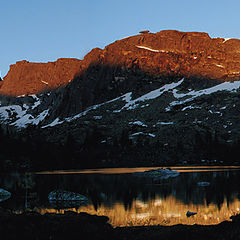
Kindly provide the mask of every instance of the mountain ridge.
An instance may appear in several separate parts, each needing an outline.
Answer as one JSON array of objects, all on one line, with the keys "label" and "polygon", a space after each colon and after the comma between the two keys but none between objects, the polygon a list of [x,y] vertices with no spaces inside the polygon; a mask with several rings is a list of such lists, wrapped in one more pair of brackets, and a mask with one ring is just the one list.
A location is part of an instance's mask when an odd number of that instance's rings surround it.
[{"label": "mountain ridge", "polygon": [[149,74],[165,76],[173,76],[206,78],[224,81],[230,81],[238,79],[240,75],[240,40],[236,39],[210,38],[207,33],[193,32],[182,32],[174,30],[165,30],[157,33],[151,33],[145,32],[141,34],[118,40],[108,45],[103,49],[95,48],[86,55],[83,60],[73,59],[69,58],[59,59],[55,62],[41,63],[31,63],[25,60],[18,62],[10,67],[8,74],[4,78],[0,90],[0,94],[4,95],[15,96],[30,94],[37,94],[49,90],[65,86],[77,76],[82,75],[92,65],[97,65],[116,66],[128,69],[138,69]]},{"label": "mountain ridge", "polygon": [[[176,31],[164,31],[156,34],[145,33],[117,41],[109,45],[104,49],[94,49],[81,60],[73,59],[63,59],[55,63],[40,64],[40,70],[35,71],[39,65],[25,62],[18,63],[18,65],[34,67],[28,71],[39,78],[31,79],[31,73],[26,78],[27,84],[22,87],[35,87],[36,81],[49,81],[41,76],[47,76],[52,80],[52,84],[60,83],[56,86],[49,84],[48,88],[42,88],[41,92],[36,94],[29,92],[19,96],[3,95],[2,91],[10,84],[10,78],[4,79],[0,97],[0,122],[2,131],[12,138],[14,143],[20,138],[21,142],[14,148],[17,152],[12,155],[7,151],[3,161],[3,168],[9,167],[9,158],[13,160],[16,165],[24,165],[27,158],[32,167],[37,169],[58,168],[72,168],[118,166],[141,166],[207,163],[212,164],[233,163],[238,165],[238,157],[240,153],[240,126],[239,122],[240,96],[240,77],[238,73],[238,45],[240,40],[212,39],[205,33],[184,33]],[[4,153],[8,148],[9,139],[3,141],[0,136],[0,141],[6,144]],[[49,75],[40,71],[50,66]],[[19,78],[11,75],[13,86]],[[201,49],[205,49],[208,45],[206,52],[201,53]],[[20,76],[24,79],[25,69]],[[21,154],[25,157],[19,161]],[[196,56],[194,50],[199,49]],[[15,71],[13,65],[11,74]],[[59,74],[54,75],[60,69]],[[73,79],[69,79],[70,74]],[[63,74],[66,69],[67,73]]]}]

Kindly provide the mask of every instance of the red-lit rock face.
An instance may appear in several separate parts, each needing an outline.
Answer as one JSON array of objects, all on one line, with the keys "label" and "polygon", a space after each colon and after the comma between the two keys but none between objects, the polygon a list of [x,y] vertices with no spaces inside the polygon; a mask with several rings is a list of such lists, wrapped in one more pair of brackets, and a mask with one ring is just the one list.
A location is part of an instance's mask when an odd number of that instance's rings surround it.
[{"label": "red-lit rock face", "polygon": [[55,62],[41,63],[32,63],[25,61],[20,61],[15,64],[10,66],[10,70],[4,79],[2,86],[0,90],[0,94],[4,94],[14,96],[37,93],[56,88],[66,85],[74,78],[75,74],[79,71],[80,67],[81,61],[76,59],[59,59]]},{"label": "red-lit rock face", "polygon": [[112,66],[121,66],[127,68],[137,68],[152,74],[161,75],[176,75],[186,77],[200,77],[229,81],[239,79],[240,75],[240,40],[236,39],[210,38],[207,33],[189,32],[182,32],[169,30],[159,32],[155,34],[151,33],[146,33],[119,40],[109,45],[103,50],[96,48],[86,55],[82,61],[75,59],[60,59],[55,62],[45,63],[31,63],[24,61],[18,62],[10,67],[10,70],[5,78],[0,90],[0,94],[16,96],[24,94],[32,94],[64,86],[73,79],[76,74],[84,73],[90,64],[102,64]]}]

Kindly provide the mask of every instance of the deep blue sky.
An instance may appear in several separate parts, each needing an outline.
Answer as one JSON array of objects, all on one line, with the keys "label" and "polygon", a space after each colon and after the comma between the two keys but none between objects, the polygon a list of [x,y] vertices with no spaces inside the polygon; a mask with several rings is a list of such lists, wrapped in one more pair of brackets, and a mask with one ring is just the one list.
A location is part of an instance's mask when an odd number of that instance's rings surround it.
[{"label": "deep blue sky", "polygon": [[85,54],[95,47],[103,48],[110,43],[127,36],[138,34],[139,31],[147,29],[152,32],[156,32],[167,29],[174,29],[184,31],[201,31],[208,32],[211,37],[240,38],[240,0],[120,0],[16,0],[2,0],[0,7],[0,69],[2,77],[7,73],[10,64],[14,64],[17,61],[25,59],[29,61],[38,62],[54,61],[58,58],[65,57],[83,58]]}]

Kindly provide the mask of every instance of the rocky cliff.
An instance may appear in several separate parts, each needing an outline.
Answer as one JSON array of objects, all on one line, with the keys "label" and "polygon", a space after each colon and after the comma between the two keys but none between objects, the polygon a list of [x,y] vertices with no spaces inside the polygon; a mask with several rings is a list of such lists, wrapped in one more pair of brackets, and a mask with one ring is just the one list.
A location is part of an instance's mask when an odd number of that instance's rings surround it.
[{"label": "rocky cliff", "polygon": [[10,66],[10,69],[8,73],[4,78],[2,83],[0,86],[0,94],[4,95],[15,96],[26,95],[38,93],[55,89],[68,84],[74,77],[78,73],[81,68],[81,61],[77,59],[72,59],[59,59],[55,62],[41,63],[32,63],[24,60],[20,61],[15,64]]},{"label": "rocky cliff", "polygon": [[[29,94],[34,94],[64,86],[73,80],[76,75],[83,75],[91,65],[101,65],[131,69],[137,69],[152,75],[161,76],[169,76],[196,77],[229,81],[238,79],[240,75],[240,40],[236,39],[210,38],[207,33],[191,32],[182,32],[170,30],[166,30],[154,34],[144,31],[138,35],[119,40],[107,46],[103,50],[98,48],[94,49],[89,53],[85,57],[82,61],[75,59],[60,59],[55,62],[43,63],[30,63],[26,61],[17,62],[15,65],[11,65],[10,70],[5,78],[0,90],[0,94],[14,96]],[[124,80],[120,76],[116,76],[119,81]]]}]

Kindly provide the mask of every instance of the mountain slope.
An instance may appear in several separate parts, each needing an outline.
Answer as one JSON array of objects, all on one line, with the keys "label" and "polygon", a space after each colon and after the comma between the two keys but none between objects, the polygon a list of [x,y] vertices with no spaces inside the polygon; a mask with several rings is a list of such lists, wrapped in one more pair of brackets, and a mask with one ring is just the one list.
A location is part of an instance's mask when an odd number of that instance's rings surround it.
[{"label": "mountain slope", "polygon": [[[4,130],[12,136],[19,136],[23,139],[30,139],[35,149],[39,148],[38,142],[57,145],[55,156],[68,156],[72,161],[54,161],[55,167],[59,168],[99,166],[125,166],[193,163],[204,161],[214,162],[219,161],[237,161],[239,153],[240,126],[239,122],[240,56],[240,40],[233,39],[229,40],[220,38],[212,39],[205,33],[186,33],[175,31],[163,31],[155,34],[146,33],[121,40],[107,46],[104,50],[94,49],[81,60],[60,60],[56,63],[37,64],[21,63],[12,68],[4,80],[1,89],[0,121]],[[49,82],[49,89],[43,88],[37,83],[45,80]],[[17,82],[21,77],[27,84],[23,86]],[[46,156],[46,167],[53,156]],[[64,145],[64,154],[60,153]],[[25,96],[17,96],[21,92]],[[21,70],[21,64],[26,66]]]}]

